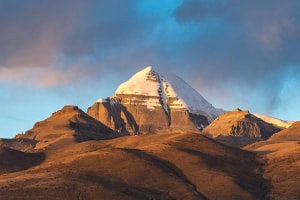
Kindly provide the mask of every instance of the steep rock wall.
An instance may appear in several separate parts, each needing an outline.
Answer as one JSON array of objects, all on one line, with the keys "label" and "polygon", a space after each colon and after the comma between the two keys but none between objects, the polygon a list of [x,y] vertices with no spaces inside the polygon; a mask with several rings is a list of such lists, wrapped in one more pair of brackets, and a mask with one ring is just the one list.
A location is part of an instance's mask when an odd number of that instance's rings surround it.
[{"label": "steep rock wall", "polygon": [[114,98],[107,98],[94,103],[91,107],[88,108],[87,113],[107,126],[119,132],[129,134],[131,135],[145,133],[155,133],[163,131],[175,130],[186,131],[198,131],[209,124],[208,119],[204,116],[189,113],[186,109],[171,109],[165,110],[158,97],[153,97],[138,95],[117,94]]}]

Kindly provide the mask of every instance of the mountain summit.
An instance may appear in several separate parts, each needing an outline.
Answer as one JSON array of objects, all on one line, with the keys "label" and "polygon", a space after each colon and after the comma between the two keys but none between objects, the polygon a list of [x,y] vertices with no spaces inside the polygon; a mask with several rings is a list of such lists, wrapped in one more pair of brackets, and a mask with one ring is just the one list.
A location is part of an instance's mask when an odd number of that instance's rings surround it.
[{"label": "mountain summit", "polygon": [[162,106],[167,113],[173,109],[184,109],[193,114],[206,116],[210,122],[220,115],[221,110],[215,108],[206,100],[194,89],[183,80],[177,76],[167,72],[160,73],[155,69],[151,66],[149,66],[137,73],[128,80],[119,86],[115,93],[118,96],[125,94],[130,95],[142,95],[154,97],[158,97],[158,101],[145,100],[143,103],[145,105],[150,109],[152,109],[156,106]]},{"label": "mountain summit", "polygon": [[121,84],[117,89],[113,97],[99,99],[93,106],[88,109],[88,114],[110,127],[121,132],[127,132],[131,134],[142,133],[151,133],[166,129],[179,130],[192,130],[201,129],[211,122],[222,113],[222,109],[216,109],[195,90],[183,80],[176,75],[166,72],[162,73],[150,66],[149,66],[134,75],[127,81]]},{"label": "mountain summit", "polygon": [[24,146],[28,148],[28,142],[35,150],[60,148],[62,147],[89,140],[96,140],[111,139],[120,136],[112,130],[93,118],[88,115],[76,106],[69,105],[64,107],[56,112],[55,112],[48,118],[42,121],[36,123],[33,128],[27,131],[23,134],[19,134],[11,141],[3,141],[2,143],[7,144],[1,146],[5,146],[20,150],[24,150]]}]

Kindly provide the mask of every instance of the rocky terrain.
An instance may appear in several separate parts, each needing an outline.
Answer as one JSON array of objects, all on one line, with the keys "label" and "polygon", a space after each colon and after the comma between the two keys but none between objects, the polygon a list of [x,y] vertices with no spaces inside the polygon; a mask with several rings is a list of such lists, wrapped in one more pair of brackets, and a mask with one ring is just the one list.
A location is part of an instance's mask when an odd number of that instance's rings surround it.
[{"label": "rocky terrain", "polygon": [[202,133],[207,136],[215,139],[220,142],[228,145],[237,147],[241,147],[254,142],[267,139],[273,134],[281,130],[281,129],[259,118],[252,114],[248,111],[243,111],[239,109],[230,112],[222,113],[219,117],[206,127],[203,129]]}]

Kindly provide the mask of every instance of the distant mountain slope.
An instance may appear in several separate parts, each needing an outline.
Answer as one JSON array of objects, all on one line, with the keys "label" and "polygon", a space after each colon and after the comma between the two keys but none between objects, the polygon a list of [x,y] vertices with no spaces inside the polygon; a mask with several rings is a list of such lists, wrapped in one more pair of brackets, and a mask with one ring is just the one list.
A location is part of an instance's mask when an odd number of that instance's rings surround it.
[{"label": "distant mountain slope", "polygon": [[271,137],[264,141],[259,142],[246,146],[246,148],[252,149],[256,149],[268,144],[282,143],[291,141],[292,142],[296,142],[300,141],[300,121],[297,121],[287,128],[275,133]]},{"label": "distant mountain slope", "polygon": [[270,141],[276,141],[274,140],[281,141],[300,141],[300,122],[298,121],[299,122],[295,122],[290,126],[288,128],[281,131],[271,136]]},{"label": "distant mountain slope", "polygon": [[168,129],[171,130],[190,130],[194,131],[201,129],[207,125],[223,112],[223,110],[215,108],[195,90],[179,77],[167,72],[162,73],[152,67],[147,67],[134,75],[127,81],[120,85],[116,91],[114,96],[106,99],[101,98],[90,107],[87,112],[90,115],[113,129],[130,134],[149,133],[153,133]]},{"label": "distant mountain slope", "polygon": [[282,120],[272,117],[265,115],[253,113],[253,115],[254,115],[259,118],[263,120],[268,123],[273,124],[273,125],[278,127],[281,128],[287,128],[294,123],[294,121],[290,121]]},{"label": "distant mountain slope", "polygon": [[23,134],[20,134],[15,137],[16,139],[20,139],[24,138],[34,140],[36,141],[35,149],[52,148],[57,148],[61,146],[65,146],[76,142],[80,142],[88,140],[103,139],[109,139],[114,138],[118,136],[115,132],[98,121],[88,115],[81,110],[76,106],[64,106],[62,109],[52,114],[52,116],[42,121],[36,123],[33,128],[27,131]]},{"label": "distant mountain slope", "polygon": [[221,115],[202,131],[202,133],[219,141],[220,142],[233,146],[240,147],[252,143],[256,141],[263,140],[269,138],[273,134],[281,130],[280,129],[258,118],[252,114],[248,111],[244,111],[237,109],[236,110],[229,112],[224,113]]}]

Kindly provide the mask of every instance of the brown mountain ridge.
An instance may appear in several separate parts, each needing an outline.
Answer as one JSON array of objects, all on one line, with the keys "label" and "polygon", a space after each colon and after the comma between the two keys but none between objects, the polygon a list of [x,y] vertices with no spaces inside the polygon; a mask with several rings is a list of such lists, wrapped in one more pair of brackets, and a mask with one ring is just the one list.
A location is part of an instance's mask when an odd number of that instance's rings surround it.
[{"label": "brown mountain ridge", "polygon": [[[297,174],[299,165],[298,148],[293,141],[293,147],[285,155],[286,147],[277,154],[264,153],[266,148],[270,152],[274,152],[274,147],[270,148],[269,143],[255,143],[246,149],[253,152],[227,146],[205,136],[199,132],[179,131],[133,136],[125,136],[107,127],[75,106],[65,106],[47,119],[37,123],[32,129],[11,139],[2,139],[0,155],[2,159],[0,163],[0,199],[53,199],[268,199],[272,198],[277,199],[297,197],[298,177],[290,173],[285,174],[285,182],[290,189],[280,186],[276,177],[288,164],[293,166],[291,172]],[[275,134],[281,134],[293,135],[292,141],[298,133],[298,122],[287,129]],[[232,122],[241,115],[246,115],[250,113],[243,111],[234,111],[227,116],[232,116]],[[276,164],[280,154],[282,159],[280,166]],[[244,128],[245,133],[257,130]],[[273,140],[271,136],[266,142]],[[252,116],[246,118],[252,120]]]},{"label": "brown mountain ridge", "polygon": [[136,136],[128,136],[107,140],[96,140],[77,143],[59,148],[44,150],[45,158],[43,162],[28,169],[21,169],[16,172],[7,173],[0,175],[0,199],[16,199],[20,197],[24,199],[153,199],[256,199],[262,199],[266,197],[268,182],[262,177],[261,170],[263,164],[255,154],[250,152],[225,146],[196,133],[168,133]]},{"label": "brown mountain ridge", "polygon": [[28,151],[30,151],[29,144],[33,144],[31,146],[34,151],[37,151],[45,149],[49,149],[58,148],[89,140],[96,140],[111,139],[120,136],[120,135],[98,121],[88,115],[76,106],[64,106],[60,111],[55,112],[48,118],[42,121],[36,123],[33,128],[27,131],[23,134],[18,134],[14,139],[10,140],[2,140],[2,146],[5,146],[21,150],[25,150],[24,147],[25,145]]}]

